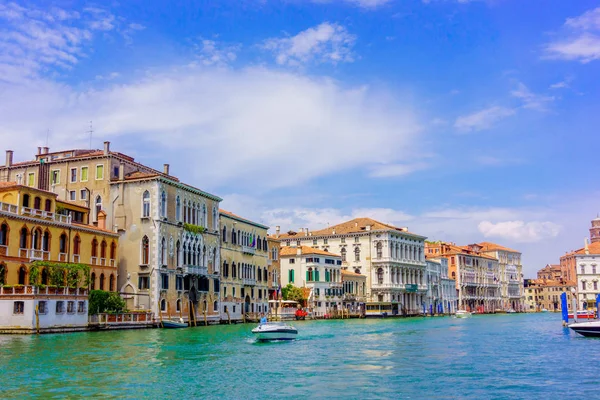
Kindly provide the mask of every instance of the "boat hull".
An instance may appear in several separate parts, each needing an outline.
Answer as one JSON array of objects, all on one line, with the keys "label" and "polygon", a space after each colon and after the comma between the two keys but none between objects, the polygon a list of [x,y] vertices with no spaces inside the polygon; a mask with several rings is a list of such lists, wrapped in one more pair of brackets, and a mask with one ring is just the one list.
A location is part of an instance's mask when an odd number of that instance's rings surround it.
[{"label": "boat hull", "polygon": [[577,333],[587,337],[600,337],[600,322],[587,322],[585,323],[576,323],[569,325],[569,329],[570,328]]},{"label": "boat hull", "polygon": [[455,313],[455,317],[458,318],[469,318],[471,317],[471,313],[463,311],[458,311]]},{"label": "boat hull", "polygon": [[168,329],[172,329],[187,328],[188,326],[188,324],[187,323],[183,323],[172,321],[162,321],[162,327]]},{"label": "boat hull", "polygon": [[285,325],[274,326],[268,325],[261,325],[251,331],[258,341],[267,341],[288,340],[292,340],[296,339],[298,333],[297,329],[291,326]]}]

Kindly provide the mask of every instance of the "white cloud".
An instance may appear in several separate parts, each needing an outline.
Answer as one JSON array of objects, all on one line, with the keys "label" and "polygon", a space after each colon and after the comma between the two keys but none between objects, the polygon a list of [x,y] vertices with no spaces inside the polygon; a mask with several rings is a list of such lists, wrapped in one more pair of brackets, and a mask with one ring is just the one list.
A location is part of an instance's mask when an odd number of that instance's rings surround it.
[{"label": "white cloud", "polygon": [[263,44],[263,48],[274,53],[276,61],[279,65],[283,65],[298,66],[313,62],[316,63],[327,63],[336,64],[342,62],[352,62],[354,58],[352,50],[356,37],[348,32],[345,27],[335,23],[324,22],[324,23],[301,32],[292,37],[267,39]]},{"label": "white cloud", "polygon": [[527,222],[520,220],[514,221],[506,221],[494,223],[487,221],[482,221],[478,226],[479,230],[485,237],[507,239],[516,242],[538,242],[545,239],[555,237],[559,234],[561,227],[553,222],[545,221],[537,221]]},{"label": "white cloud", "polygon": [[567,19],[563,28],[567,33],[566,38],[547,44],[545,48],[547,58],[570,60],[576,60],[585,63],[600,59],[600,7],[588,11],[577,17]]},{"label": "white cloud", "polygon": [[573,79],[572,77],[567,77],[562,81],[554,83],[549,86],[550,89],[562,89],[569,88],[571,83]]},{"label": "white cloud", "polygon": [[206,66],[226,66],[236,60],[237,54],[241,49],[241,45],[238,44],[234,45],[223,45],[213,40],[201,39],[201,46],[198,46],[198,57],[201,63]]},{"label": "white cloud", "polygon": [[458,117],[455,122],[454,127],[460,131],[465,132],[482,131],[480,130],[490,129],[495,123],[504,118],[511,116],[515,114],[515,110],[504,107],[497,106],[493,106],[468,115]]},{"label": "white cloud", "polygon": [[385,164],[372,166],[369,176],[379,178],[398,177],[408,175],[421,170],[428,168],[429,164],[422,162],[418,162],[414,163],[401,163]]},{"label": "white cloud", "polygon": [[117,78],[121,76],[120,75],[118,72],[111,72],[111,73],[104,75],[96,75],[95,79],[100,81],[105,80],[112,80]]},{"label": "white cloud", "polygon": [[523,102],[523,107],[527,109],[532,109],[540,111],[546,111],[546,105],[554,100],[555,98],[551,96],[545,96],[536,94],[530,91],[524,84],[519,82],[516,89],[514,89],[511,93],[512,96],[519,99]]},{"label": "white cloud", "polygon": [[331,3],[338,1],[349,4],[354,5],[366,9],[374,9],[392,2],[394,0],[311,0],[311,2],[320,4]]}]

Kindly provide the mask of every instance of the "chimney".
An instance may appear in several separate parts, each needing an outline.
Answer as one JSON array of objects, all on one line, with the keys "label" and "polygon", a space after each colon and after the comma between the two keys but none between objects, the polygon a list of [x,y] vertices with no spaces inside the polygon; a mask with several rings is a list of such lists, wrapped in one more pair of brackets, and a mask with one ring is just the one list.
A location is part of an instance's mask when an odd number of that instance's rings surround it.
[{"label": "chimney", "polygon": [[106,213],[102,210],[98,213],[97,218],[97,223],[98,228],[102,229],[106,229]]},{"label": "chimney", "polygon": [[49,152],[49,147],[43,147],[43,152],[41,153],[45,154],[48,154]]},{"label": "chimney", "polygon": [[370,231],[371,229],[371,225],[366,225],[366,231]]},{"label": "chimney", "polygon": [[120,181],[123,181],[124,179],[124,164],[125,163],[121,162],[119,168],[119,177],[118,177]]},{"label": "chimney", "polygon": [[589,254],[588,239],[589,238],[585,238],[584,240],[585,254],[587,255]]},{"label": "chimney", "polygon": [[165,175],[169,175],[169,173],[170,165],[168,164],[164,164],[163,167],[163,171]]},{"label": "chimney", "polygon": [[37,155],[41,155],[42,153],[42,147],[38,147],[38,150]]},{"label": "chimney", "polygon": [[302,229],[304,230],[304,236],[308,236],[308,228],[307,228]]},{"label": "chimney", "polygon": [[104,144],[104,155],[107,156],[109,154],[110,150],[110,143],[109,141],[105,141]]},{"label": "chimney", "polygon": [[335,229],[332,229],[332,233],[334,236],[336,232]]},{"label": "chimney", "polygon": [[355,227],[358,227],[358,222],[355,222]]},{"label": "chimney", "polygon": [[6,157],[5,166],[8,167],[12,166],[13,158],[13,150],[6,150]]},{"label": "chimney", "polygon": [[297,253],[296,251],[297,256],[301,256],[302,254],[302,250],[301,246],[299,247],[297,247]]},{"label": "chimney", "polygon": [[276,237],[278,238],[280,234],[280,226],[276,226]]}]

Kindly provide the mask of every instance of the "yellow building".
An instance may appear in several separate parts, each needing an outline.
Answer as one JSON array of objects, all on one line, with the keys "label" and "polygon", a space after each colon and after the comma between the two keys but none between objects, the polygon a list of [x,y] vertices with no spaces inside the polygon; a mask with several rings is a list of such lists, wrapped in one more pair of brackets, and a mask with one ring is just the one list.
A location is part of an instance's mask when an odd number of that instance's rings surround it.
[{"label": "yellow building", "polygon": [[221,242],[221,253],[222,265],[221,270],[222,286],[222,312],[225,319],[239,320],[244,318],[242,314],[268,313],[268,252],[267,233],[268,227],[243,218],[224,210],[220,210]]},{"label": "yellow building", "polygon": [[267,236],[268,254],[268,284],[269,300],[278,300],[278,291],[280,283],[280,262],[279,257],[280,241],[272,236]]},{"label": "yellow building", "polygon": [[[104,214],[100,213],[99,227],[90,226],[86,223],[89,213],[87,208],[67,202],[58,200],[55,193],[20,185],[14,182],[0,182],[0,285],[29,285],[29,271],[31,263],[38,260],[50,262],[88,264],[91,268],[90,289],[96,289],[116,291],[118,235],[104,229]],[[48,285],[48,273],[42,269],[39,283]]]},{"label": "yellow building", "polygon": [[567,302],[569,310],[572,306],[573,295],[576,286],[574,282],[559,280],[537,279],[535,280],[527,280],[525,288],[525,295],[526,311],[533,312],[538,312],[544,309],[553,312],[558,312],[562,310],[560,297],[563,292],[567,292]]}]

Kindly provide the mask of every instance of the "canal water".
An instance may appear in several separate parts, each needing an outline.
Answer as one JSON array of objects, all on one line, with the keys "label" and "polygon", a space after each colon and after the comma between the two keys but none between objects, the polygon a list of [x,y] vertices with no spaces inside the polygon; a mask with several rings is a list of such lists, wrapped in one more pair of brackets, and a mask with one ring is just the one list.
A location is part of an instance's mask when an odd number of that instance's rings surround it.
[{"label": "canal water", "polygon": [[18,398],[29,397],[52,398],[95,396],[129,398],[220,398],[235,399],[294,398],[405,399],[551,399],[569,396],[600,398],[600,340],[584,338],[562,327],[559,314],[514,314],[475,316],[469,319],[433,318],[310,321],[294,323],[300,332],[297,342],[256,343],[250,331],[253,325],[237,325],[175,330],[149,330],[30,336],[0,336],[0,398]]}]

